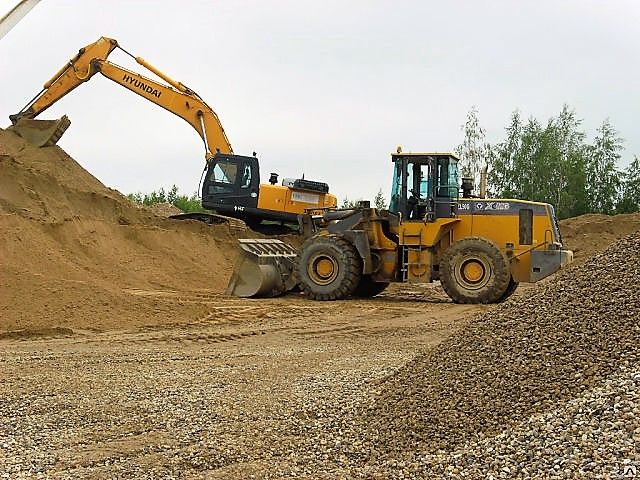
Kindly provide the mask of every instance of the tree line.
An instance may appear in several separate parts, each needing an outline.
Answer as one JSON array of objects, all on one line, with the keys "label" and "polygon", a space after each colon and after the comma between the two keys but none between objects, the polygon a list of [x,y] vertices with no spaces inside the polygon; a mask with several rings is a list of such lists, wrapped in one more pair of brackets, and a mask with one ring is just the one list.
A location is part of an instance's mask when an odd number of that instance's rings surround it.
[{"label": "tree line", "polygon": [[559,217],[564,218],[590,213],[616,214],[640,211],[640,161],[637,156],[624,170],[620,168],[621,157],[624,150],[623,141],[608,119],[604,120],[596,131],[593,139],[590,143],[575,112],[565,104],[558,115],[542,122],[532,116],[525,120],[519,111],[514,111],[505,129],[504,140],[490,145],[486,140],[486,132],[480,125],[477,108],[472,107],[462,128],[464,141],[455,149],[459,157],[462,174],[477,179],[482,166],[488,167],[488,189],[491,196],[522,199],[553,203]]},{"label": "tree line", "polygon": [[174,185],[166,191],[162,188],[145,194],[139,192],[126,195],[130,200],[136,203],[147,206],[160,203],[168,203],[173,205],[185,213],[205,211],[202,207],[200,198],[196,192],[190,196],[178,193],[178,187]]},{"label": "tree line", "polygon": [[[552,116],[545,123],[533,117],[525,119],[517,109],[511,115],[502,140],[491,145],[486,139],[486,130],[481,126],[477,107],[471,108],[462,127],[462,141],[455,150],[460,160],[461,175],[474,177],[477,186],[481,170],[486,167],[488,171],[488,192],[491,197],[514,198],[552,203],[560,219],[588,213],[616,214],[640,211],[640,157],[636,156],[625,169],[620,167],[624,142],[608,119],[604,120],[596,131],[593,140],[589,142],[581,120],[569,106],[564,105],[557,116]],[[138,193],[127,195],[131,200],[141,204],[170,203],[185,212],[203,211],[197,192],[190,196],[181,194],[175,185],[166,191],[162,188],[147,194]],[[372,203],[377,208],[387,208],[386,196],[380,188]],[[345,197],[339,206],[350,209],[359,202]]]}]

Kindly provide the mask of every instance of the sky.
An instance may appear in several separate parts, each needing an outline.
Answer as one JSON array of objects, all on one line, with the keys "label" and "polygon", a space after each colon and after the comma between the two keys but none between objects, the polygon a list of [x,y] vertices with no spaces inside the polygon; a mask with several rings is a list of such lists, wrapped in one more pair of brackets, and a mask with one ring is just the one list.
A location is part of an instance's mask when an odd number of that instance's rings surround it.
[{"label": "sky", "polygon": [[[558,113],[565,103],[574,108],[590,138],[607,117],[625,141],[622,167],[640,152],[640,128],[636,125],[640,107],[640,2],[608,0],[366,1],[247,0],[205,1],[43,0],[0,41],[0,127],[9,126],[8,116],[20,110],[58,69],[82,47],[104,36],[117,39],[122,46],[196,91],[218,113],[236,154],[259,154],[263,184],[271,172],[326,182],[338,197],[373,199],[380,188],[388,197],[392,174],[390,154],[399,145],[406,151],[452,151],[462,140],[461,127],[470,108],[475,105],[490,142],[501,141],[511,113],[518,108],[524,117],[533,116],[543,121]],[[67,114],[73,123],[58,144],[105,184],[124,193],[145,192],[175,184],[184,193],[196,192],[204,163],[204,151],[199,136],[187,123],[98,74],[42,114],[43,120]],[[117,50],[108,60],[143,73],[140,66]],[[18,0],[0,0],[0,16],[9,11]]]}]

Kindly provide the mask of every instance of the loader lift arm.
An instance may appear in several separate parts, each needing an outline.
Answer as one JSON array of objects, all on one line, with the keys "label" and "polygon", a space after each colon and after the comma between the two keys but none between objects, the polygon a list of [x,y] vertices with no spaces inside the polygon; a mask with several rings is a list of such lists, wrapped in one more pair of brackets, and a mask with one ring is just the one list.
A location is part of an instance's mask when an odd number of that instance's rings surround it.
[{"label": "loader lift arm", "polygon": [[[9,117],[18,132],[21,121],[27,123],[83,83],[89,81],[96,73],[100,73],[107,78],[178,116],[190,124],[202,138],[205,148],[205,160],[210,160],[217,152],[231,154],[233,150],[216,113],[204,102],[200,96],[180,82],[173,80],[140,57],[136,57],[122,48],[115,39],[101,37],[95,42],[83,48],[48,81],[44,85],[42,91],[18,113]],[[108,57],[117,47],[133,58],[136,62],[168,83],[166,85],[108,61]],[[68,126],[68,122],[55,135],[55,140],[47,144],[54,144]]]}]

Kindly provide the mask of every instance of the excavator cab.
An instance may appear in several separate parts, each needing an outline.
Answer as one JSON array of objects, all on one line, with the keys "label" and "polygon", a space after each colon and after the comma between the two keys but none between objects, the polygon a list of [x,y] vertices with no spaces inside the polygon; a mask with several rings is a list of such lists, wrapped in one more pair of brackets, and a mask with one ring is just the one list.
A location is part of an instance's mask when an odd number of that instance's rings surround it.
[{"label": "excavator cab", "polygon": [[260,182],[259,163],[256,157],[217,153],[207,164],[204,181],[202,187],[202,204],[204,208],[219,211],[223,213],[243,212],[249,209],[256,209],[258,205]]}]

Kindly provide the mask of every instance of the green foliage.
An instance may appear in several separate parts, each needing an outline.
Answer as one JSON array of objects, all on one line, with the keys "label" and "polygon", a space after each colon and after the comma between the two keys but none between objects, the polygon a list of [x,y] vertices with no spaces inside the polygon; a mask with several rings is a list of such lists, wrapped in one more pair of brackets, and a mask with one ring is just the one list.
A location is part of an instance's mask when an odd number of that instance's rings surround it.
[{"label": "green foliage", "polygon": [[127,195],[127,197],[130,201],[134,203],[141,204],[143,203],[143,197],[141,193],[139,192],[137,193],[131,193]]},{"label": "green foliage", "polygon": [[454,151],[460,159],[459,169],[463,177],[470,177],[474,179],[474,184],[478,185],[479,175],[481,170],[490,152],[490,145],[486,142],[485,131],[480,125],[478,115],[478,110],[476,106],[472,106],[468,113],[465,124],[461,126],[464,137],[463,142]]},{"label": "green foliage", "polygon": [[544,125],[534,118],[523,121],[518,111],[513,112],[510,123],[506,129],[506,138],[488,149],[489,176],[488,183],[492,195],[554,203],[559,218],[565,218],[590,212],[612,214],[623,208],[628,209],[634,208],[634,201],[623,201],[621,196],[629,195],[634,185],[630,178],[640,179],[640,172],[624,174],[617,169],[623,148],[622,141],[607,119],[597,131],[593,144],[586,143],[586,135],[582,129],[582,122],[566,104],[557,116],[550,118]]},{"label": "green foliage", "polygon": [[381,188],[379,190],[374,199],[374,205],[376,209],[381,210],[386,210],[388,207],[384,194]]},{"label": "green foliage", "polygon": [[170,203],[185,213],[196,212],[200,212],[204,211],[199,197],[196,192],[190,196],[180,194],[178,190],[177,186],[173,185],[166,193],[164,187],[158,190],[143,194],[139,192],[126,195],[130,200],[136,203],[148,206],[159,203]]},{"label": "green foliage", "polygon": [[341,207],[341,208],[345,209],[354,208],[358,206],[358,202],[362,199],[351,200],[347,198],[349,197],[345,197],[342,202]]},{"label": "green foliage", "polygon": [[593,145],[588,147],[587,176],[587,196],[589,200],[589,210],[593,212],[611,214],[615,212],[615,207],[620,189],[622,173],[617,170],[616,166],[621,157],[620,153],[623,149],[621,139],[617,137],[617,132],[606,119],[599,129]]},{"label": "green foliage", "polygon": [[619,213],[630,213],[640,211],[640,158],[636,156],[627,168],[623,171],[621,178],[621,193],[615,210]]},{"label": "green foliage", "polygon": [[172,204],[181,210],[186,213],[197,212],[201,212],[205,211],[202,207],[201,200],[199,196],[195,193],[190,196],[182,195],[178,195]]},{"label": "green foliage", "polygon": [[[382,189],[379,190],[374,199],[373,206],[379,209],[388,209],[387,204]],[[345,196],[341,203],[340,208],[347,209],[354,208],[358,207],[359,202],[362,201],[362,198],[352,200]]]}]

